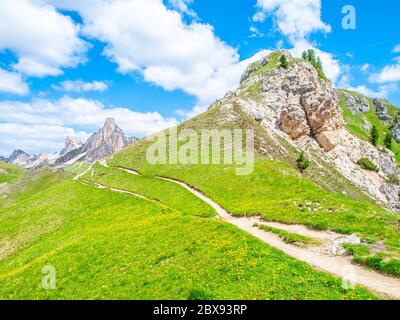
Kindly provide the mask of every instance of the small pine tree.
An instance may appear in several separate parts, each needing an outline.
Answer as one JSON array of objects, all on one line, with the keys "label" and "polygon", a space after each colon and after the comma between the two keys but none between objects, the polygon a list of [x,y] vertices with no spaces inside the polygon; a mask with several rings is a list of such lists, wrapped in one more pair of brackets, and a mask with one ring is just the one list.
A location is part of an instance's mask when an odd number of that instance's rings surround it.
[{"label": "small pine tree", "polygon": [[375,146],[377,146],[379,138],[379,133],[377,127],[374,125],[373,124],[370,134],[370,139],[371,143]]},{"label": "small pine tree", "polygon": [[326,81],[327,79],[324,73],[322,65],[322,62],[319,56],[318,57],[313,49],[309,49],[308,51],[304,51],[302,55],[302,58],[310,62],[317,71],[320,78]]},{"label": "small pine tree", "polygon": [[297,160],[297,167],[302,173],[309,167],[310,163],[309,161],[305,156],[304,152],[302,152]]},{"label": "small pine tree", "polygon": [[283,69],[287,69],[289,68],[289,64],[285,55],[281,55],[280,60],[281,67],[285,68]]},{"label": "small pine tree", "polygon": [[308,52],[308,58],[310,59],[308,59],[313,66],[316,67],[317,63],[316,55],[314,50],[313,49],[309,49]]},{"label": "small pine tree", "polygon": [[384,140],[384,144],[387,149],[392,150],[393,136],[392,137],[391,133],[387,133]]}]

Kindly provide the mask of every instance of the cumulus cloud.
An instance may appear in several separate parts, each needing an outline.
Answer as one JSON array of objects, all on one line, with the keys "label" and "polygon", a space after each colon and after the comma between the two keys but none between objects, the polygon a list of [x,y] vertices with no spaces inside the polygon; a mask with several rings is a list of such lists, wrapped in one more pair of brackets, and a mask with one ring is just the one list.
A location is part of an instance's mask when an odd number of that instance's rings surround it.
[{"label": "cumulus cloud", "polygon": [[374,98],[386,98],[392,93],[397,91],[398,87],[397,86],[392,84],[393,85],[389,85],[381,86],[376,90],[371,89],[365,86],[366,85],[362,85],[355,87],[348,86],[346,89],[358,92],[366,96]]},{"label": "cumulus cloud", "polygon": [[[261,50],[251,57],[229,67],[221,71],[231,83],[225,88],[215,87],[215,99],[223,97],[220,94],[225,94],[228,90],[232,90],[236,89],[239,85],[240,80],[241,76],[247,67],[252,63],[259,60],[264,57],[271,53],[273,51],[264,49],[265,50]],[[176,113],[184,119],[189,119],[196,115],[201,113],[205,111],[209,105],[199,103],[190,110],[189,111],[181,110],[177,110]]]},{"label": "cumulus cloud", "polygon": [[47,5],[40,1],[30,0],[15,0],[11,3],[7,0],[0,0],[0,50],[8,49],[16,55],[18,62],[12,67],[17,71],[30,76],[36,76],[40,77],[50,75],[58,75],[62,73],[62,68],[67,67],[74,67],[84,60],[84,54],[87,48],[87,44],[79,38],[79,27],[68,17],[57,12],[53,6]]},{"label": "cumulus cloud", "polygon": [[[180,12],[169,8],[160,0],[119,0],[111,1],[94,0],[90,1],[48,1],[59,7],[77,11],[82,16],[84,23],[83,32],[89,37],[98,39],[107,44],[104,53],[109,59],[118,65],[118,70],[123,73],[140,72],[146,81],[153,83],[167,90],[182,90],[197,97],[200,104],[206,104],[212,101],[231,88],[237,79],[232,79],[224,72],[239,63],[239,56],[236,49],[231,47],[219,39],[215,34],[211,25],[194,21],[189,23],[184,21]],[[191,1],[174,1],[175,5],[187,5]]]},{"label": "cumulus cloud", "polygon": [[85,141],[89,135],[85,132],[76,131],[72,128],[53,125],[32,125],[13,123],[0,123],[0,134],[3,138],[0,143],[0,154],[7,157],[14,150],[21,149],[29,153],[40,153],[44,151],[54,152],[58,151],[62,148],[65,137],[70,136],[77,136],[81,141]]},{"label": "cumulus cloud", "polygon": [[80,92],[97,91],[102,92],[107,90],[108,89],[108,85],[107,83],[103,81],[99,81],[85,82],[81,80],[67,80],[69,81],[64,81],[59,84],[61,85],[52,85],[53,89],[60,91],[73,92]]},{"label": "cumulus cloud", "polygon": [[321,18],[321,0],[304,0],[300,1],[296,0],[257,0],[256,6],[259,10],[253,18],[253,21],[263,22],[269,14],[274,16],[274,21],[280,31],[292,41],[304,39],[309,34],[316,31],[329,32],[331,31],[331,27],[323,22]]},{"label": "cumulus cloud", "polygon": [[29,89],[28,85],[24,82],[20,74],[12,72],[7,71],[1,68],[0,69],[0,92],[15,94],[20,95],[24,95],[29,93]]},{"label": "cumulus cloud", "polygon": [[9,152],[18,146],[31,152],[56,151],[60,149],[66,136],[76,133],[81,137],[85,138],[103,125],[104,121],[107,117],[114,117],[126,134],[130,136],[145,136],[160,130],[176,125],[177,121],[173,118],[165,118],[156,112],[136,112],[125,108],[107,107],[99,101],[84,99],[76,99],[66,96],[56,101],[38,99],[31,102],[4,101],[0,103],[0,130],[2,138],[0,142],[0,149]]},{"label": "cumulus cloud", "polygon": [[400,81],[400,61],[396,59],[397,62],[398,63],[394,64],[386,66],[378,73],[371,75],[370,80],[371,82],[376,83],[381,83],[396,82]]}]

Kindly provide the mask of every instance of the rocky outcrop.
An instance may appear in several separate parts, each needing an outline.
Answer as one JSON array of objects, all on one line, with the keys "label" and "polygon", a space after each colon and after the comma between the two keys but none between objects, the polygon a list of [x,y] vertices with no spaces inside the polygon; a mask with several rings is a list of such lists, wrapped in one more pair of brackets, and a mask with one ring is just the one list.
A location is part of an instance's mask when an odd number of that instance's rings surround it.
[{"label": "rocky outcrop", "polygon": [[15,150],[6,161],[8,163],[27,168],[35,168],[43,166],[49,166],[53,165],[55,161],[58,156],[58,153],[52,154],[46,153],[42,153],[37,155],[33,154],[29,154],[21,150]]},{"label": "rocky outcrop", "polygon": [[73,150],[77,149],[82,146],[82,144],[78,139],[77,137],[73,136],[68,136],[65,140],[65,145],[63,149],[61,150],[60,155],[62,156],[72,151]]},{"label": "rocky outcrop", "polygon": [[385,105],[385,101],[381,99],[374,99],[375,112],[378,118],[382,121],[387,123],[392,120],[391,116],[389,114],[386,106]]},{"label": "rocky outcrop", "polygon": [[342,91],[344,96],[347,109],[354,115],[362,113],[366,113],[370,111],[370,105],[368,99],[362,96],[354,95],[349,93],[345,91]]},{"label": "rocky outcrop", "polygon": [[[361,140],[345,130],[343,130],[337,134],[338,146],[331,151],[327,153],[341,173],[347,178],[376,198],[384,203],[387,203],[397,208],[400,204],[399,199],[400,186],[394,184],[388,183],[389,177],[394,176],[400,177],[400,170],[397,164],[394,154],[390,151],[377,148],[366,141]],[[357,163],[362,158],[367,158],[379,168],[379,172],[368,171],[361,168]]]},{"label": "rocky outcrop", "polygon": [[258,61],[254,63],[249,65],[244,72],[241,77],[240,82],[241,83],[245,82],[253,73],[262,67],[268,64],[270,61],[268,57],[264,57],[261,61]]},{"label": "rocky outcrop", "polygon": [[[339,174],[375,199],[394,210],[400,213],[400,186],[395,181],[400,178],[400,171],[393,153],[382,148],[380,149],[348,132],[344,125],[344,121],[337,94],[330,82],[321,79],[313,66],[304,60],[294,59],[286,52],[280,52],[286,55],[290,65],[287,69],[280,67],[279,63],[271,64],[271,55],[263,60],[268,61],[267,72],[258,72],[257,67],[262,68],[261,62],[255,63],[243,74],[241,87],[236,91],[230,93],[223,99],[216,104],[223,110],[228,106],[238,106],[265,130],[271,140],[263,148],[273,160],[279,154],[290,154],[290,146],[305,152],[314,165],[335,175]],[[350,101],[352,112],[357,113],[368,112],[371,108],[368,100],[357,94],[345,94],[346,100]],[[379,168],[379,172],[368,171],[363,169],[358,163],[361,158],[367,158]],[[386,119],[385,114],[378,106],[377,110],[381,119]],[[254,93],[254,87],[260,87],[260,92]],[[268,145],[273,145],[271,150]],[[282,139],[287,140],[283,144]],[[255,86],[256,82],[261,85]]]},{"label": "rocky outcrop", "polygon": [[102,159],[112,154],[121,150],[130,143],[139,140],[136,138],[127,138],[122,130],[118,126],[113,118],[108,118],[105,123],[102,129],[91,136],[83,145],[76,137],[70,136],[66,138],[64,147],[60,153],[48,154],[50,153],[43,153],[36,155],[31,155],[21,150],[14,151],[10,157],[5,162],[28,168],[35,168],[43,166],[51,166],[62,167],[67,166],[79,161],[86,161],[92,163],[100,159]]},{"label": "rocky outcrop", "polygon": [[[344,125],[341,109],[339,108],[338,99],[336,93],[329,83],[321,79],[313,66],[306,62],[296,62],[289,69],[279,68],[272,71],[268,76],[263,79],[262,90],[268,98],[268,104],[273,106],[278,111],[278,122],[281,129],[293,139],[296,140],[304,136],[313,136],[326,150],[331,150],[335,143],[331,137],[330,132],[340,130]],[[291,56],[285,51],[286,59],[292,60]]]},{"label": "rocky outcrop", "polygon": [[122,129],[118,126],[113,118],[107,118],[103,127],[103,128],[94,134],[80,147],[66,153],[57,159],[56,165],[71,164],[77,161],[86,161],[92,163],[100,159],[102,159],[115,153],[121,150],[130,143],[131,140],[126,137]]},{"label": "rocky outcrop", "polygon": [[15,150],[10,156],[7,160],[8,163],[20,166],[25,166],[30,163],[32,156],[27,153],[21,150]]},{"label": "rocky outcrop", "polygon": [[24,167],[29,168],[36,168],[46,166],[52,166],[59,155],[57,154],[59,153],[52,154],[46,153],[42,153],[38,155],[32,155],[30,160],[26,165],[25,163]]},{"label": "rocky outcrop", "polygon": [[350,253],[345,249],[344,245],[348,244],[353,245],[359,245],[361,244],[361,240],[357,237],[358,236],[354,234],[349,236],[344,236],[333,240],[327,243],[322,250],[322,254],[329,256],[342,256],[347,255]]},{"label": "rocky outcrop", "polygon": [[117,152],[121,150],[130,143],[126,137],[122,129],[118,126],[113,118],[108,118],[105,123],[103,128],[95,134],[91,136],[85,144],[87,147],[87,151],[85,159],[91,162],[104,158]]},{"label": "rocky outcrop", "polygon": [[400,122],[396,122],[398,123],[395,123],[391,129],[391,132],[393,137],[397,142],[398,143],[400,144]]}]

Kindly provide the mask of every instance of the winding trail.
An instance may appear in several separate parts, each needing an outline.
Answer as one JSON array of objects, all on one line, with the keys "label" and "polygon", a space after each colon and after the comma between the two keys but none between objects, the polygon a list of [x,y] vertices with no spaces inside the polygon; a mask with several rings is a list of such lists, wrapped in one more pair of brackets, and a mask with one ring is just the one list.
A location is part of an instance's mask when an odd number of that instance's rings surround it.
[{"label": "winding trail", "polygon": [[[383,298],[387,298],[400,299],[400,279],[365,269],[361,266],[352,263],[352,258],[343,256],[330,256],[324,255],[315,247],[299,247],[286,243],[278,236],[272,233],[266,232],[255,226],[255,224],[264,225],[299,234],[321,240],[330,241],[343,236],[332,232],[328,232],[311,230],[302,225],[290,225],[274,222],[265,222],[259,217],[237,217],[233,215],[198,190],[179,180],[158,176],[155,177],[159,179],[180,185],[194,195],[208,204],[213,208],[221,219],[231,224],[252,235],[267,244],[279,250],[296,259],[306,263],[318,270],[326,272],[338,277],[349,283],[366,287],[377,295]],[[149,200],[153,200],[143,196],[123,190],[102,186],[116,192],[126,193]],[[140,176],[141,174],[135,170],[124,168],[117,168],[133,175]]]},{"label": "winding trail", "polygon": [[115,188],[107,186],[103,184],[97,183],[99,182],[94,182],[95,186],[100,189],[107,189],[115,192],[127,194],[143,199],[151,201],[156,201],[152,199],[142,195],[125,190]]},{"label": "winding trail", "polygon": [[85,171],[75,176],[73,180],[76,181],[78,180],[88,172],[92,169],[92,165],[90,165]]}]

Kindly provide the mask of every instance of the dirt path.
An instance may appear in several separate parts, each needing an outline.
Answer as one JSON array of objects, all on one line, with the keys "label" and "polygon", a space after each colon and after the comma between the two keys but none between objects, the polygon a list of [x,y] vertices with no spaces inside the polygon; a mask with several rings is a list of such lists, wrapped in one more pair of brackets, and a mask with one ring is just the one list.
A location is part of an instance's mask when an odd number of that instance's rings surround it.
[{"label": "dirt path", "polygon": [[[157,178],[177,184],[183,187],[197,197],[210,205],[216,212],[221,219],[236,226],[242,230],[252,235],[271,246],[293,257],[310,265],[316,269],[322,271],[327,272],[353,284],[364,286],[379,296],[386,298],[400,299],[400,280],[396,278],[368,270],[352,263],[352,258],[343,256],[328,256],[324,255],[313,247],[299,247],[286,243],[278,236],[272,233],[266,232],[253,225],[258,224],[262,224],[279,229],[324,241],[331,241],[343,236],[332,232],[328,232],[311,230],[302,225],[290,225],[274,222],[267,222],[263,221],[258,217],[235,217],[222,207],[199,191],[181,181],[173,179],[158,176]],[[141,198],[147,198],[133,193],[113,188],[109,188],[113,191],[127,193],[134,195]],[[131,169],[119,168],[119,169],[134,175],[141,175],[136,171]]]},{"label": "dirt path", "polygon": [[85,171],[75,176],[73,180],[76,181],[79,179],[92,169],[92,168],[91,164]]},{"label": "dirt path", "polygon": [[95,182],[95,186],[100,189],[107,189],[115,192],[127,194],[143,199],[151,201],[155,201],[145,196],[135,193],[125,190],[115,188],[111,187]]},{"label": "dirt path", "polygon": [[242,218],[233,216],[218,204],[197,190],[182,182],[170,178],[158,177],[158,178],[178,184],[192,193],[213,207],[220,217],[224,220],[251,234],[266,243],[276,248],[297,259],[307,263],[318,270],[325,271],[341,278],[366,287],[379,295],[393,298],[400,299],[400,280],[396,278],[368,270],[360,266],[353,264],[351,257],[337,256],[327,256],[307,248],[303,248],[285,243],[281,238],[273,234],[267,233],[254,226],[254,224],[262,224],[267,225],[284,230],[315,238],[331,240],[337,239],[340,235],[330,232],[323,232],[311,230],[303,226],[293,225],[292,226],[279,223],[268,222],[263,222],[260,218],[254,217],[249,218],[243,217]]}]

